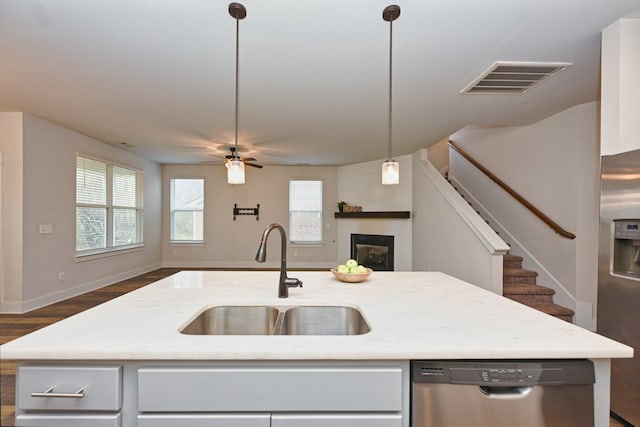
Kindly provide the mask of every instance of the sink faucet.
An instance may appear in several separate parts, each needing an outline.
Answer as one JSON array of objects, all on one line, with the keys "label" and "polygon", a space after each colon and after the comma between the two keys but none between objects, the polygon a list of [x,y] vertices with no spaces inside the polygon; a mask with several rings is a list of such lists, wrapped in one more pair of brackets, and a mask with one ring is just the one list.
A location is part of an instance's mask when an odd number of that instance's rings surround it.
[{"label": "sink faucet", "polygon": [[288,298],[288,287],[302,287],[302,281],[296,278],[288,278],[286,270],[286,250],[287,240],[285,230],[278,224],[272,223],[264,230],[255,260],[261,263],[266,261],[266,249],[268,237],[270,233],[273,229],[278,229],[281,236],[281,262],[279,282],[278,293],[279,298]]}]

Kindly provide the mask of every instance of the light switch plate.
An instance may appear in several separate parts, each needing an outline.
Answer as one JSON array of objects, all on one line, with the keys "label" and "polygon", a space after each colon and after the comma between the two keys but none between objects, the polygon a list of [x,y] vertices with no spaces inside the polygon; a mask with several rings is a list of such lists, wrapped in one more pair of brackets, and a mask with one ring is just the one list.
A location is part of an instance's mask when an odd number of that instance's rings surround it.
[{"label": "light switch plate", "polygon": [[53,225],[51,224],[40,224],[39,227],[39,233],[42,234],[51,234],[53,231]]}]

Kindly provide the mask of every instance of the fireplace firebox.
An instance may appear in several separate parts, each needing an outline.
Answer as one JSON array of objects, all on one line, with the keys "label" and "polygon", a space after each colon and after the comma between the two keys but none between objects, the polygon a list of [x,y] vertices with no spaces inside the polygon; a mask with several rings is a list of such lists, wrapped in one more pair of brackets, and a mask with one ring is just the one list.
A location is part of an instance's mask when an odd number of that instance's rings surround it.
[{"label": "fireplace firebox", "polygon": [[394,236],[383,235],[351,234],[351,258],[355,259],[360,264],[377,271],[394,271]]}]

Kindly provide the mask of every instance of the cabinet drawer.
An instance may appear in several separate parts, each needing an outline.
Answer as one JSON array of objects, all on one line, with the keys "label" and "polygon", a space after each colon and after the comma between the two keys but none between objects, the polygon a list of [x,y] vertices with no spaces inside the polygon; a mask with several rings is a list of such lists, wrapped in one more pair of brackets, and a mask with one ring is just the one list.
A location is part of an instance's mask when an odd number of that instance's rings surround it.
[{"label": "cabinet drawer", "polygon": [[17,372],[17,400],[19,408],[25,410],[119,410],[121,406],[121,367],[78,367],[56,366],[20,366]]},{"label": "cabinet drawer", "polygon": [[402,411],[402,367],[340,368],[323,368],[141,368],[138,373],[139,411],[144,412],[225,411]]},{"label": "cabinet drawer", "polygon": [[402,427],[402,416],[398,414],[302,414],[273,414],[271,427]]},{"label": "cabinet drawer", "polygon": [[241,427],[271,427],[271,417],[269,413],[263,414],[196,414],[192,415],[182,414],[146,414],[138,416],[137,427]]},{"label": "cabinet drawer", "polygon": [[36,414],[23,414],[16,417],[16,426],[32,427],[121,427],[121,414],[86,415],[82,414],[62,414],[58,415]]}]

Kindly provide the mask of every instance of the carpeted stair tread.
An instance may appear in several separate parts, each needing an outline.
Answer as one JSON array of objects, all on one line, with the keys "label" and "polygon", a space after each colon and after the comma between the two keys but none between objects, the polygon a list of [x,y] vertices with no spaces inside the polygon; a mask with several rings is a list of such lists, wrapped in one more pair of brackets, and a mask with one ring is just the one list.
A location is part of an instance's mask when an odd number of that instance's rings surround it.
[{"label": "carpeted stair tread", "polygon": [[571,317],[575,314],[574,311],[566,307],[553,303],[534,303],[528,306],[538,310],[554,316],[564,316]]},{"label": "carpeted stair tread", "polygon": [[523,284],[503,284],[503,295],[507,296],[508,295],[553,295],[556,293],[553,289],[543,286],[539,285]]},{"label": "carpeted stair tread", "polygon": [[524,304],[530,306],[534,304],[553,303],[553,297],[556,291],[550,288],[533,284],[523,284],[517,283],[515,284],[503,284],[503,294],[505,297]]},{"label": "carpeted stair tread", "polygon": [[519,268],[503,268],[503,275],[506,276],[512,277],[516,276],[521,277],[537,277],[538,275],[537,271]]},{"label": "carpeted stair tread", "polygon": [[522,259],[522,257],[509,254],[507,254],[503,256],[503,268],[522,268],[523,257]]},{"label": "carpeted stair tread", "polygon": [[535,271],[526,269],[508,268],[503,268],[503,284],[529,284],[534,285],[537,283],[537,279],[538,273]]}]

